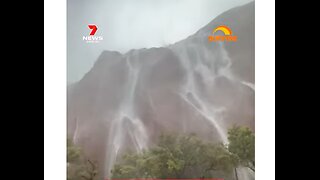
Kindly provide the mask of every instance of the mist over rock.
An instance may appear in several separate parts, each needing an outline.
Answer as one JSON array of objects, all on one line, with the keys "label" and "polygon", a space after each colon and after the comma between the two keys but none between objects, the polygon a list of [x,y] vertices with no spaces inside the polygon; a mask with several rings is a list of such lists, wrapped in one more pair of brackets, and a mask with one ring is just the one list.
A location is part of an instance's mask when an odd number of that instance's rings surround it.
[{"label": "mist over rock", "polygon": [[[155,139],[163,132],[196,133],[199,137],[209,140],[227,142],[226,133],[228,128],[235,124],[247,126],[254,130],[254,89],[247,84],[254,84],[254,2],[251,3],[226,11],[197,32],[186,39],[166,47],[132,50],[124,54],[112,51],[104,51],[100,56],[91,70],[78,82],[68,87],[68,111],[67,115],[68,125],[68,137],[81,147],[93,159],[99,161],[99,166],[104,173],[105,177],[109,177],[112,166],[121,153],[128,149],[140,151],[153,145]],[[208,36],[212,34],[212,30],[219,25],[226,25],[231,28],[234,34],[238,36],[238,41],[221,43],[208,41]]]}]

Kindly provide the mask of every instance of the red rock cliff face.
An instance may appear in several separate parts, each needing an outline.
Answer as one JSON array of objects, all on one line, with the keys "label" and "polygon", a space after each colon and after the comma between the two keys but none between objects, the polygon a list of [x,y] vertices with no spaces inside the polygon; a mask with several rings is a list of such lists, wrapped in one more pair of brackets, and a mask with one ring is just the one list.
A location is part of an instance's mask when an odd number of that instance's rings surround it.
[{"label": "red rock cliff face", "polygon": [[[226,141],[226,130],[234,124],[244,125],[248,126],[254,130],[254,2],[243,6],[232,9],[222,14],[190,37],[167,47],[133,50],[125,54],[121,54],[117,52],[104,51],[96,62],[93,68],[78,82],[68,88],[68,137],[74,140],[76,144],[80,145],[91,158],[99,162],[99,166],[107,178],[110,174],[110,170],[117,157],[128,148],[138,151],[151,146],[159,135],[164,132],[195,133],[205,139],[216,141]],[[208,42],[208,36],[211,35],[213,29],[221,24],[229,26],[238,38],[238,42],[220,43]]]}]

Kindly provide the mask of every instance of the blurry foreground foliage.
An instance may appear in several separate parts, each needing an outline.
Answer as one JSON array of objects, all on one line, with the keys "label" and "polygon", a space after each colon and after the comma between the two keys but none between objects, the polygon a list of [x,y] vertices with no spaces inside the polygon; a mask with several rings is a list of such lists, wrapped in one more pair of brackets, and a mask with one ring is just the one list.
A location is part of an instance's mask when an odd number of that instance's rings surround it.
[{"label": "blurry foreground foliage", "polygon": [[123,155],[122,159],[115,165],[112,171],[112,178],[208,178],[212,177],[215,178],[234,179],[237,175],[236,168],[240,166],[248,167],[254,171],[254,133],[248,128],[236,126],[228,130],[228,136],[229,144],[214,144],[210,142],[205,142],[193,134],[189,135],[161,135],[156,146],[140,153],[129,152]]},{"label": "blurry foreground foliage", "polygon": [[82,152],[80,148],[74,145],[72,141],[68,139],[67,142],[67,180],[97,180],[97,176],[98,174],[97,170],[97,166],[95,162],[93,162],[87,158],[85,156]]},{"label": "blurry foreground foliage", "polygon": [[[111,172],[113,178],[202,178],[222,178],[226,180],[238,179],[237,170],[238,167],[247,167],[255,172],[255,162],[254,158],[255,154],[255,139],[254,134],[249,128],[237,126],[228,130],[228,144],[217,143],[217,144],[201,140],[195,134],[187,135],[165,134],[160,136],[155,146],[140,153],[132,152],[126,152],[114,166]],[[98,176],[97,165],[86,157],[83,153],[80,148],[76,146],[68,139],[67,150],[67,163],[68,169],[67,180],[98,180]]]}]

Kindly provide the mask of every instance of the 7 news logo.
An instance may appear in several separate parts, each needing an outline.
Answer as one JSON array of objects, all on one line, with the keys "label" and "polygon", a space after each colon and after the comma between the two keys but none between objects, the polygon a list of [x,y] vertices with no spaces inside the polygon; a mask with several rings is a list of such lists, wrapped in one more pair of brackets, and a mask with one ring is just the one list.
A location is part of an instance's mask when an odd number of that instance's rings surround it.
[{"label": "7 news logo", "polygon": [[90,30],[89,36],[84,36],[83,35],[82,40],[87,42],[88,43],[100,43],[98,42],[103,40],[103,36],[95,36],[96,32],[97,32],[98,28],[95,24],[89,24],[88,27],[91,31]]}]

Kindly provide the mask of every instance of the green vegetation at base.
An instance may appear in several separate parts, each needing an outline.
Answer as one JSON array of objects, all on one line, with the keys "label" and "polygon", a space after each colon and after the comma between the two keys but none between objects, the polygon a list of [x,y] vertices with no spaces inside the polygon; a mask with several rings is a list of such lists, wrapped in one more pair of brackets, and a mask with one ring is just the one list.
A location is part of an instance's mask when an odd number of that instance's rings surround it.
[{"label": "green vegetation at base", "polygon": [[[237,167],[249,167],[254,173],[255,169],[255,138],[254,134],[249,128],[236,126],[228,130],[228,144],[214,143],[202,140],[194,134],[188,135],[165,134],[160,136],[156,145],[147,150],[145,150],[141,153],[129,152],[124,154],[114,166],[111,172],[113,178],[223,178],[226,180],[237,179]],[[68,139],[67,146],[67,180],[99,180],[97,164],[88,159],[80,149],[72,141]]]},{"label": "green vegetation at base", "polygon": [[237,177],[236,168],[240,166],[244,166],[248,167],[254,171],[254,135],[250,129],[242,127],[234,127],[228,131],[228,139],[230,143],[225,145],[221,143],[215,144],[201,140],[195,134],[189,135],[161,135],[156,146],[144,151],[141,153],[135,153],[129,152],[123,155],[121,159],[114,167],[111,172],[112,174],[112,178],[202,178],[219,177],[227,179],[233,179],[229,177]]},{"label": "green vegetation at base", "polygon": [[254,134],[249,128],[245,127],[240,127],[236,126],[228,130],[228,142],[229,140],[228,150],[232,153],[237,156],[239,160],[239,164],[245,167],[249,168],[253,171],[255,171],[255,138]]},{"label": "green vegetation at base", "polygon": [[67,142],[67,180],[97,180],[97,175],[98,175],[96,163],[93,162],[87,158],[85,156],[79,147],[75,146],[72,141],[68,139]]}]

